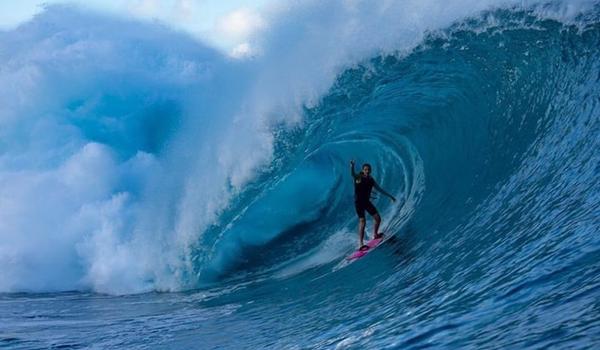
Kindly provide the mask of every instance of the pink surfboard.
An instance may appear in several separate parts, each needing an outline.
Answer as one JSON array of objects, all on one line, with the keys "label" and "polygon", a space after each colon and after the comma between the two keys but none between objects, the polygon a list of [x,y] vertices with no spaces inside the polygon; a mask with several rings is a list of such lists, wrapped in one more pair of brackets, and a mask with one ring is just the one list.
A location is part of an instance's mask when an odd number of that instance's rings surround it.
[{"label": "pink surfboard", "polygon": [[363,250],[357,250],[350,255],[345,259],[349,260],[353,260],[358,259],[364,256],[370,252],[380,244],[384,239],[383,234],[381,237],[376,239],[372,239],[365,244],[370,248]]}]

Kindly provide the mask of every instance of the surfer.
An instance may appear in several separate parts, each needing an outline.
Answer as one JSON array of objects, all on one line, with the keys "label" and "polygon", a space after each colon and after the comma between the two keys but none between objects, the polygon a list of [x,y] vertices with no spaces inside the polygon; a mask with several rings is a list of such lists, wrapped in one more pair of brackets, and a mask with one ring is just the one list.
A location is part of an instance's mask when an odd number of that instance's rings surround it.
[{"label": "surfer", "polygon": [[361,172],[357,174],[354,168],[355,164],[354,160],[350,160],[351,170],[351,174],[354,180],[355,198],[355,206],[356,212],[359,218],[359,250],[365,250],[369,248],[367,245],[364,245],[364,233],[366,221],[365,216],[365,210],[374,218],[375,222],[373,233],[373,239],[380,238],[384,236],[378,232],[379,227],[381,222],[381,218],[377,210],[370,200],[373,187],[379,192],[387,196],[394,202],[396,199],[390,194],[381,188],[371,176],[371,165],[367,163],[363,164]]}]

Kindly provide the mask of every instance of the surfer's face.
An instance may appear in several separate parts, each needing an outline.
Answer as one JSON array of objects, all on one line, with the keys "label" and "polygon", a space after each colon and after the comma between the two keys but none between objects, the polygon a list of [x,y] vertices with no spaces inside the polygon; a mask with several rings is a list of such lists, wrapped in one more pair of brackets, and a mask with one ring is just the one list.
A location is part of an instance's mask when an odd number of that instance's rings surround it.
[{"label": "surfer's face", "polygon": [[362,171],[363,175],[367,176],[368,175],[369,175],[371,171],[370,167],[366,166],[363,166]]}]

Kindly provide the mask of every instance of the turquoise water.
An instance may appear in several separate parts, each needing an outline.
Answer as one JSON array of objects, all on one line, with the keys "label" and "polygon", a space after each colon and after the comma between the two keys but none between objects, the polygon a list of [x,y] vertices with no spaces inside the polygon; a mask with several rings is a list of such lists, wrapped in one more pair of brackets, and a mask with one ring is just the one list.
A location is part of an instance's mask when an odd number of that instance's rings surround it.
[{"label": "turquoise water", "polygon": [[[244,61],[228,59],[195,41],[155,24],[130,23],[62,7],[51,8],[28,25],[0,34],[1,51],[0,78],[17,86],[0,88],[2,131],[0,167],[0,261],[5,268],[0,278],[0,345],[10,348],[272,348],[399,349],[442,348],[597,348],[600,343],[600,152],[600,12],[597,4],[585,3],[572,15],[559,3],[541,6],[504,6],[439,21],[419,33],[407,24],[389,27],[402,34],[380,43],[344,43],[316,44],[296,32],[298,23],[330,23],[339,18],[320,13],[334,4],[312,4],[264,42],[265,55]],[[356,223],[348,160],[372,163],[376,180],[399,199],[394,205],[382,196],[373,201],[382,214],[384,231],[394,237],[364,258],[349,265],[344,259],[357,246]],[[300,54],[306,49],[327,51],[340,61],[321,72]],[[330,46],[353,48],[337,56]],[[106,29],[118,27],[120,36]]]}]

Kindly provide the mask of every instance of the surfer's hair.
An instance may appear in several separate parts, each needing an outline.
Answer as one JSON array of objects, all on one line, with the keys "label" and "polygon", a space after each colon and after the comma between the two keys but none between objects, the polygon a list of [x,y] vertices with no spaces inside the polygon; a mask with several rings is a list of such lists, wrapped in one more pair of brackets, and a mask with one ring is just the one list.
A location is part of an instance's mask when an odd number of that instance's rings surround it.
[{"label": "surfer's hair", "polygon": [[368,167],[368,168],[371,172],[372,168],[371,165],[369,163],[365,163],[361,166],[363,167],[361,168]]}]

